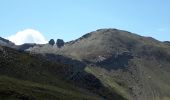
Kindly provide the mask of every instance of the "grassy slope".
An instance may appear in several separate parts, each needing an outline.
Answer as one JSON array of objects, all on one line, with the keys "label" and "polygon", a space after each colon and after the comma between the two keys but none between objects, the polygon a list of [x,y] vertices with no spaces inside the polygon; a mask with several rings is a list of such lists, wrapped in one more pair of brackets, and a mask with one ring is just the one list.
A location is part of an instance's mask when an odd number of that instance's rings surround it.
[{"label": "grassy slope", "polygon": [[69,100],[96,100],[100,99],[92,95],[88,95],[83,93],[82,92],[73,90],[69,88],[65,89],[55,86],[45,85],[38,83],[27,81],[19,80],[17,79],[4,76],[0,76],[0,99],[7,100],[25,100],[29,99],[27,100]]},{"label": "grassy slope", "polygon": [[121,86],[117,83],[116,83],[114,79],[108,75],[104,73],[99,69],[95,68],[96,67],[87,66],[85,70],[89,73],[91,73],[97,77],[97,78],[101,80],[101,81],[105,86],[110,88],[111,90],[115,92],[115,91],[119,94],[126,99],[130,99],[129,93],[127,92],[125,88]]},{"label": "grassy slope", "polygon": [[95,95],[96,94],[89,93],[89,91],[84,89],[79,88],[71,84],[67,83],[64,79],[64,75],[61,74],[67,73],[69,66],[64,65],[62,64],[49,62],[44,60],[38,59],[40,58],[30,56],[27,54],[16,51],[15,50],[3,47],[0,47],[0,99],[7,100],[29,99],[30,100],[69,100],[97,100],[101,99],[100,97]]}]

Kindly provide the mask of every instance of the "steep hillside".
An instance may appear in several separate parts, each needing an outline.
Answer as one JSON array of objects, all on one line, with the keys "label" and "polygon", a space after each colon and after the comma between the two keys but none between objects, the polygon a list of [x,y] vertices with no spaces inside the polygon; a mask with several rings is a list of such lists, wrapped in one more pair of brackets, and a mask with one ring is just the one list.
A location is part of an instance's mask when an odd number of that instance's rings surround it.
[{"label": "steep hillside", "polygon": [[62,48],[58,48],[47,44],[42,47],[35,47],[28,49],[33,53],[43,53],[41,54],[47,53],[63,55],[63,56],[78,60],[86,63],[85,71],[92,74],[101,81],[103,85],[107,87],[111,90],[115,91],[124,97],[130,100],[170,100],[170,76],[169,78],[170,72],[170,48],[169,43],[164,43],[154,39],[150,37],[144,37],[125,31],[114,29],[101,29],[96,31],[89,33],[76,40],[66,43]]},{"label": "steep hillside", "polygon": [[110,98],[116,99],[125,100],[123,97],[114,91],[110,91],[107,87],[103,86],[101,82],[91,74],[84,71],[84,67],[79,67],[67,64],[64,64],[58,61],[54,62],[42,57],[41,55],[31,55],[26,53],[22,51],[19,51],[5,47],[0,46],[0,99],[7,100],[15,100],[13,99],[20,100],[69,100],[95,100],[112,99]]},{"label": "steep hillside", "polygon": [[[70,87],[66,85],[68,84],[58,81],[60,85],[63,84],[63,86],[53,86],[48,84],[42,84],[30,81],[27,81],[10,77],[0,75],[0,84],[1,82],[0,91],[0,99],[3,100],[69,100],[67,99],[76,100],[86,99],[93,100],[97,100],[102,99],[97,96],[93,95],[95,94],[86,93],[86,91],[79,90],[79,88],[73,87],[72,86]],[[65,85],[65,88],[62,87],[64,87]]]}]

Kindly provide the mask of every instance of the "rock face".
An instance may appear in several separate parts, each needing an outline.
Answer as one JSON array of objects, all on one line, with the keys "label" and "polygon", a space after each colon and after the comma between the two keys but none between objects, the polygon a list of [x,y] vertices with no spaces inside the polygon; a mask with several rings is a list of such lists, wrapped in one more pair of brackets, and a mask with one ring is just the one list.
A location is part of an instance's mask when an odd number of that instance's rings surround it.
[{"label": "rock face", "polygon": [[96,65],[100,66],[108,70],[112,70],[112,69],[116,70],[121,69],[126,69],[128,65],[128,63],[129,63],[132,58],[133,60],[133,55],[127,52],[125,52],[121,54],[116,54],[111,56],[111,57],[108,58],[103,60],[104,61],[96,62]]},{"label": "rock face", "polygon": [[60,47],[64,46],[64,40],[60,39],[57,39],[57,40],[56,44],[58,48],[62,48]]}]

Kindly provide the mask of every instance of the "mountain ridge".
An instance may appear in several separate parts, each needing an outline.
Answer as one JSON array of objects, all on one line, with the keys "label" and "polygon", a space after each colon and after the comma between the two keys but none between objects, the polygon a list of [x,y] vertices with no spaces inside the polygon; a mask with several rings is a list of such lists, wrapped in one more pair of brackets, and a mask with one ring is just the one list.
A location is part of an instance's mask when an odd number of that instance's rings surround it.
[{"label": "mountain ridge", "polygon": [[[97,77],[104,85],[118,92],[131,100],[154,100],[156,99],[161,100],[165,98],[169,98],[169,92],[168,94],[169,88],[170,80],[168,76],[170,73],[170,68],[167,66],[170,66],[170,47],[164,43],[150,37],[145,37],[138,35],[134,34],[130,32],[114,29],[99,29],[101,30],[94,31],[85,35],[80,38],[75,40],[76,41],[67,42],[63,47],[59,49],[51,46],[50,47],[47,52],[53,54],[62,55],[74,59],[88,63],[84,70],[90,73]],[[44,46],[44,47],[38,49],[41,51],[36,53],[47,53],[46,52],[40,52],[46,47],[48,48],[48,46]],[[35,54],[37,49],[32,49]]]},{"label": "mountain ridge", "polygon": [[[84,71],[82,67],[69,64],[65,64],[60,61],[61,57],[56,57],[60,60],[56,60],[55,62],[40,55],[33,54],[33,55],[22,51],[18,51],[14,49],[6,47],[0,46],[0,81],[3,85],[0,86],[0,98],[2,97],[4,99],[10,100],[10,98],[17,99],[27,98],[29,100],[36,99],[34,100],[44,99],[48,99],[52,98],[55,100],[61,99],[62,100],[67,100],[68,98],[72,100],[78,100],[82,99],[95,100],[93,99],[100,100],[109,99],[113,98],[118,99],[125,100],[125,99],[115,92],[111,91],[106,87],[102,85],[100,81],[91,74]],[[29,92],[31,91],[35,91],[33,93]],[[12,84],[8,84],[9,81]],[[64,60],[67,58],[63,58]],[[72,61],[70,62],[74,62],[76,61]],[[25,84],[22,83],[27,83]],[[60,89],[58,90],[55,89]],[[58,95],[55,94],[57,93]]]},{"label": "mountain ridge", "polygon": [[[86,34],[79,38],[73,41],[67,42],[63,46],[59,48],[55,45],[46,44],[40,45],[27,46],[21,50],[23,50],[32,55],[39,56],[50,61],[55,62],[59,62],[64,64],[68,64],[69,66],[73,66],[74,71],[73,72],[77,73],[76,70],[81,70],[77,75],[76,73],[73,79],[73,82],[77,82],[77,78],[81,80],[79,86],[84,84],[82,82],[94,81],[96,79],[105,87],[110,91],[117,94],[125,99],[132,100],[166,100],[170,99],[170,93],[169,95],[170,87],[170,77],[169,79],[170,71],[170,49],[169,42],[162,42],[150,37],[145,37],[126,31],[115,29],[101,29]],[[83,73],[87,73],[93,76],[95,78],[88,77]],[[101,90],[100,94],[104,93],[102,89]],[[92,84],[91,85],[95,87],[95,84]],[[87,80],[82,80],[84,78]],[[68,76],[65,77],[69,78]]]}]

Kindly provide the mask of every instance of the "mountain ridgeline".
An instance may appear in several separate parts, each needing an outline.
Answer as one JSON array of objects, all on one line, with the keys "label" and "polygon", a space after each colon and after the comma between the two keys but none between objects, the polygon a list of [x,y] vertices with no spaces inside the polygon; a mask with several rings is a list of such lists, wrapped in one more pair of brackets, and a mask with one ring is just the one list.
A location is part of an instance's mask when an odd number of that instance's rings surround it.
[{"label": "mountain ridgeline", "polygon": [[89,100],[170,100],[170,66],[170,44],[168,41],[162,42],[150,37],[145,37],[129,32],[121,30],[115,29],[99,29],[99,30],[88,33],[78,39],[68,42],[64,43],[63,39],[58,39],[56,43],[54,41],[50,41],[49,44],[45,44],[41,45],[37,44],[26,44],[18,46],[11,46],[4,47],[1,43],[0,52],[1,53],[0,60],[0,82],[3,84],[0,87],[0,98],[8,99],[12,98],[24,100],[23,98],[39,100],[43,99],[66,100]]}]

